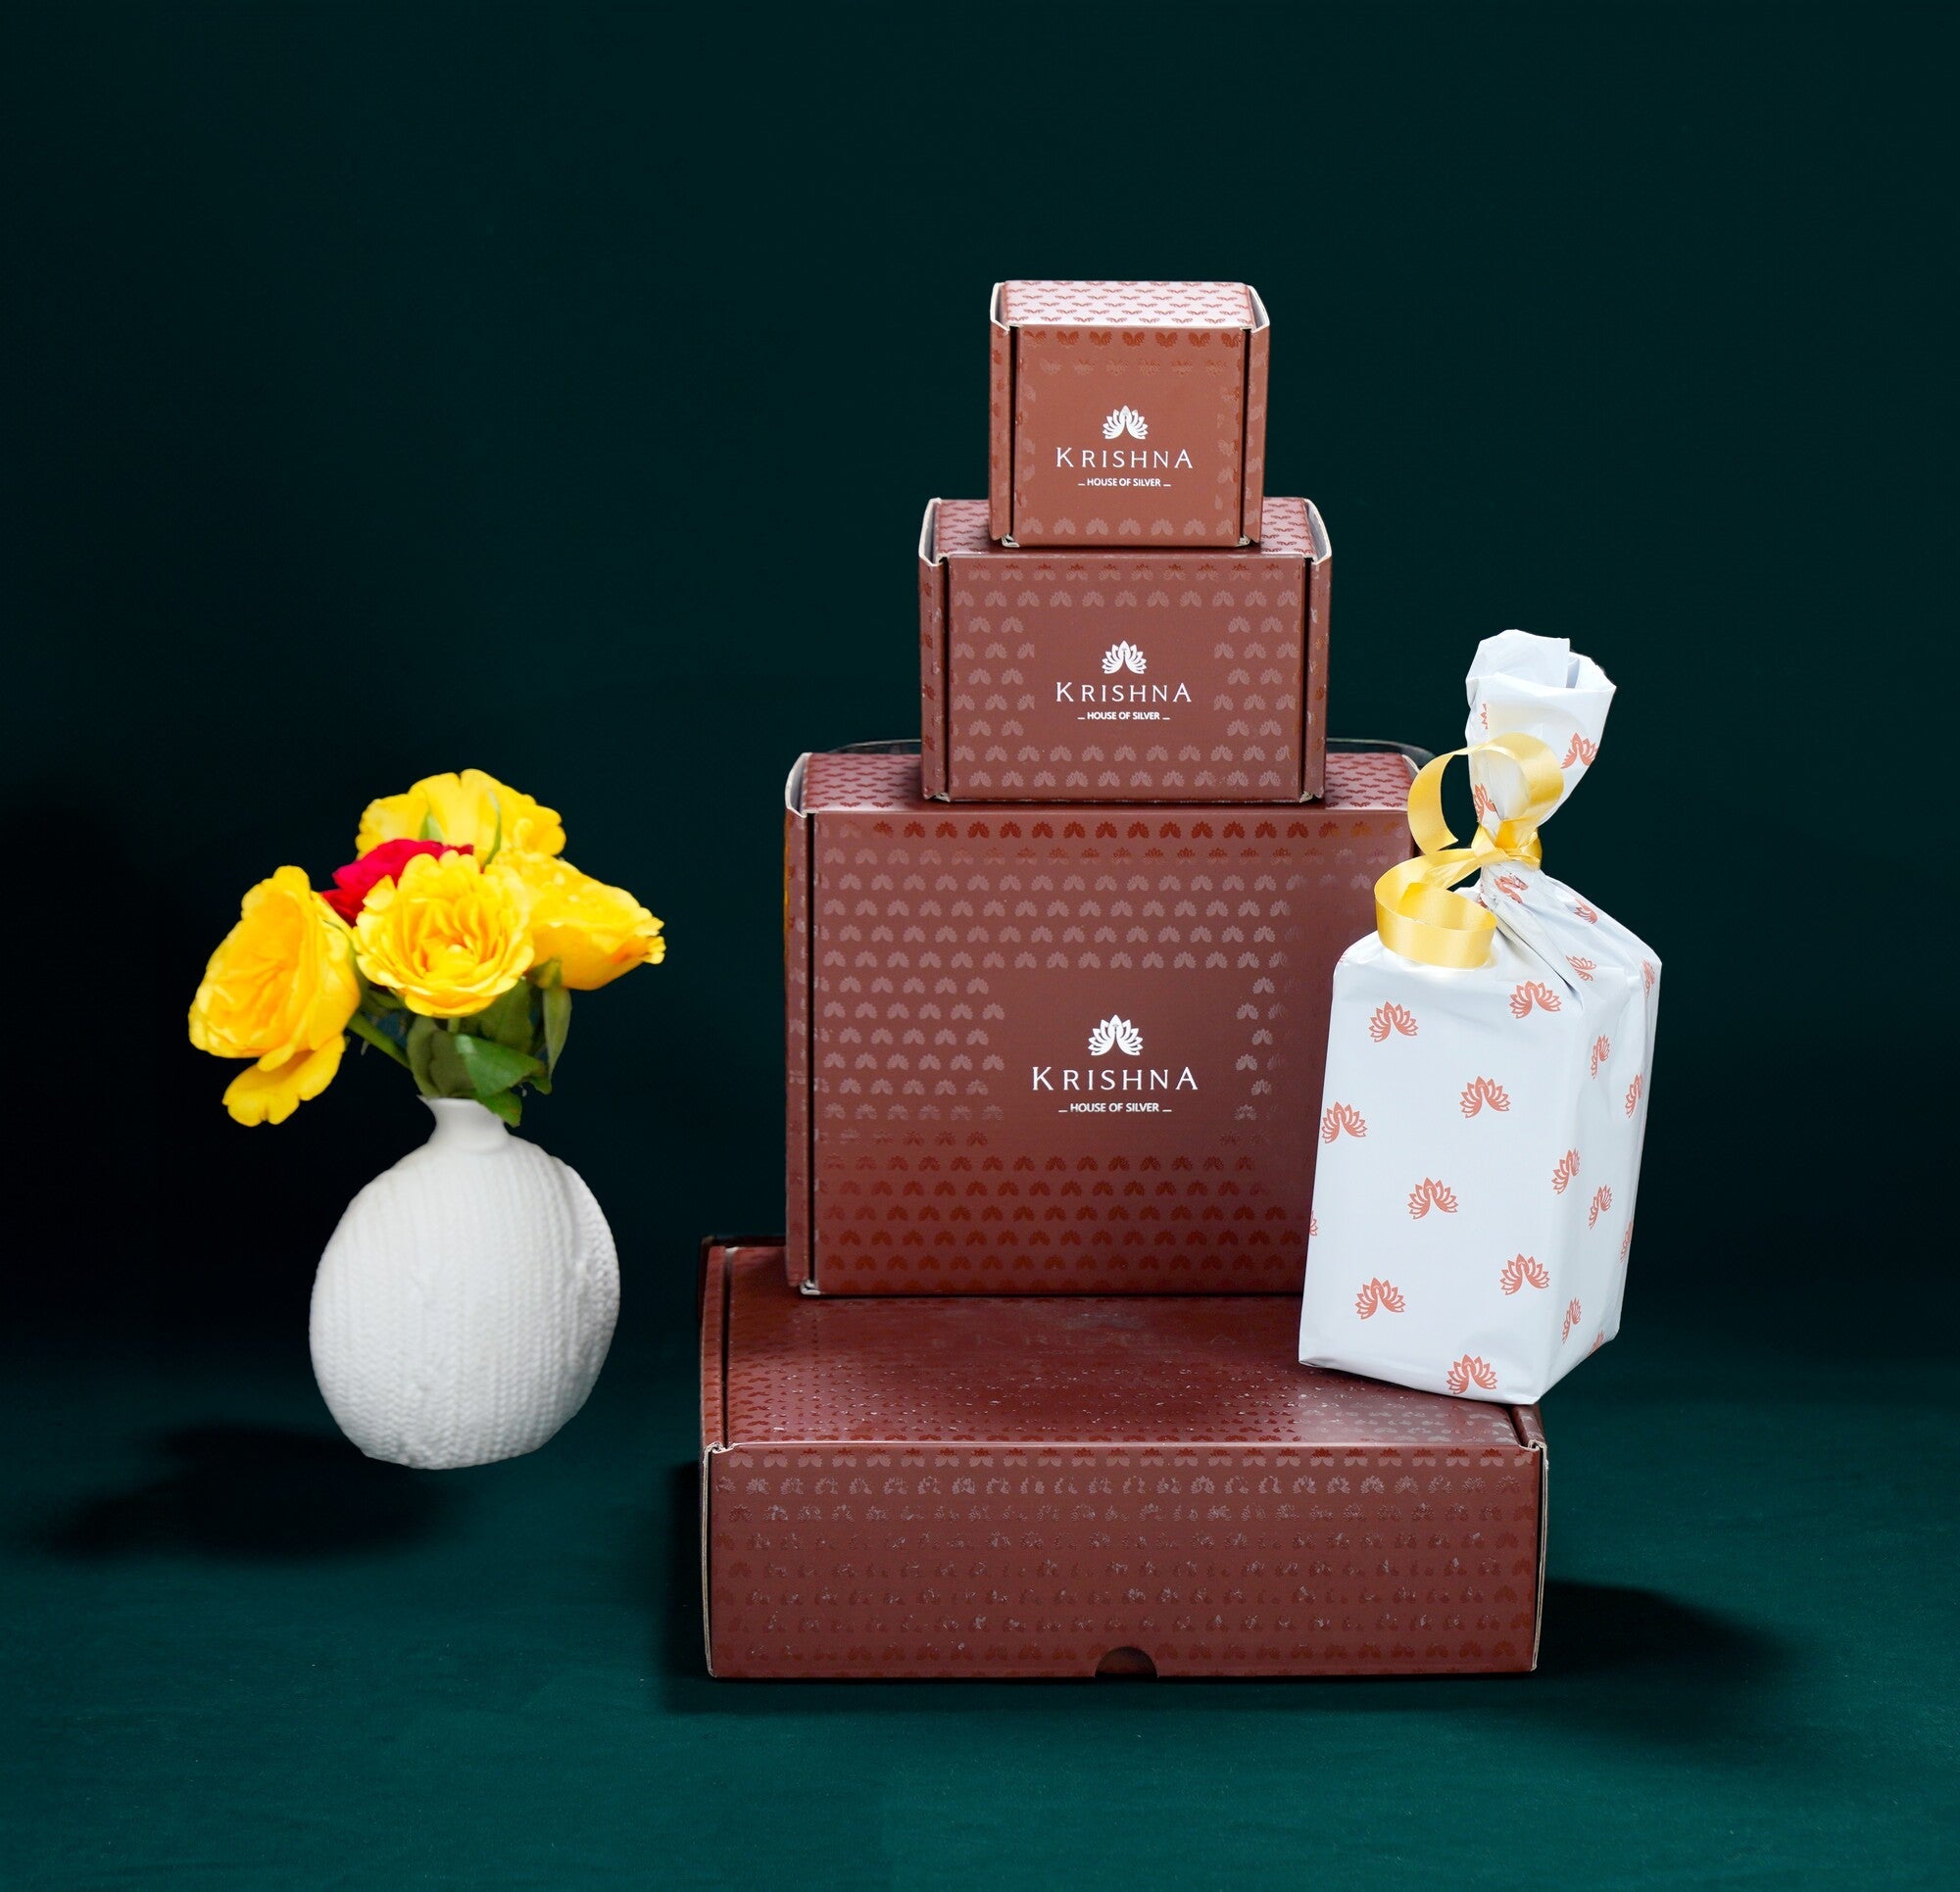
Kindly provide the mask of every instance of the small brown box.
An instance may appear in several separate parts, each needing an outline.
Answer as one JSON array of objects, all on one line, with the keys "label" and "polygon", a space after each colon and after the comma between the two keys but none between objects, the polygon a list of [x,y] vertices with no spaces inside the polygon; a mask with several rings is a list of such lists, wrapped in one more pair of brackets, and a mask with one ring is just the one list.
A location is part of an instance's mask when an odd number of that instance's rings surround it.
[{"label": "small brown box", "polygon": [[1003,547],[990,538],[980,501],[934,501],[927,507],[919,548],[923,779],[927,796],[956,801],[1292,802],[1317,798],[1323,790],[1332,550],[1319,511],[1303,499],[1268,499],[1258,545],[1207,551],[1153,550],[1122,542],[1049,552]]},{"label": "small brown box", "polygon": [[789,778],[786,832],[788,1269],[807,1293],[1298,1292],[1303,1275],[1334,964],[1374,922],[1374,881],[1411,851],[1404,809],[1417,751],[1333,744],[1324,803],[1299,807],[1059,805],[951,807],[921,797],[918,758],[907,744],[805,756]]},{"label": "small brown box", "polygon": [[1241,282],[1007,281],[995,286],[991,311],[990,529],[994,538],[1024,546],[1077,545],[1100,538],[1138,545],[1233,546],[1257,538],[1261,528],[1269,322],[1255,291]]},{"label": "small brown box", "polygon": [[710,1244],[704,1258],[701,1359],[703,1586],[709,1668],[717,1677],[1085,1677],[1100,1673],[1224,1676],[1506,1673],[1535,1667],[1543,1588],[1546,1450],[1537,1408],[1456,1400],[1298,1366],[1294,1357],[1298,1306],[1295,1296],[806,1300],[790,1290],[774,1244]]}]

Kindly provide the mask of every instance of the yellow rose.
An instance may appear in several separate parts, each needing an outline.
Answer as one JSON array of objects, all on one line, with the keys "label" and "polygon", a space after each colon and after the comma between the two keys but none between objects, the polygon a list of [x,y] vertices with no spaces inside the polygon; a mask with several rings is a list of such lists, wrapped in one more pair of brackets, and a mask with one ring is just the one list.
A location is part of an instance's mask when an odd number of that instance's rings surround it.
[{"label": "yellow rose", "polygon": [[246,893],[239,920],[212,956],[189,1012],[189,1037],[195,1047],[218,1056],[257,1060],[224,1092],[225,1107],[240,1124],[280,1123],[333,1080],[344,1046],[344,1032],[360,1001],[350,935],[297,867],[286,866]]},{"label": "yellow rose", "polygon": [[451,854],[438,858],[425,855],[409,860],[399,880],[382,882],[369,892],[355,928],[360,970],[371,983],[395,990],[411,1011],[440,1019],[476,1014],[516,984],[533,961],[527,928],[529,900],[522,881],[501,861],[485,868],[475,855]]},{"label": "yellow rose", "polygon": [[405,793],[371,801],[361,821],[356,844],[357,856],[389,840],[434,838],[459,846],[470,845],[480,859],[499,848],[556,856],[566,844],[559,814],[481,771],[469,768],[462,773],[426,777]]},{"label": "yellow rose", "polygon": [[641,963],[659,963],[665,957],[662,924],[626,891],[595,880],[562,859],[519,853],[502,857],[523,882],[531,897],[530,933],[535,964],[559,958],[563,986],[575,991],[598,990]]}]

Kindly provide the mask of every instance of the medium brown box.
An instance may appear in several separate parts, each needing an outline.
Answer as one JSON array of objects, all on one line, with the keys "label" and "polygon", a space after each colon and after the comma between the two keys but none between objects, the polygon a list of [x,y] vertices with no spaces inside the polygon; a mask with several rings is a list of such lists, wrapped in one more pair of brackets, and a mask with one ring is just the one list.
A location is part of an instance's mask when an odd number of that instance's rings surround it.
[{"label": "medium brown box", "polygon": [[946,806],[921,797],[917,754],[906,744],[804,756],[790,776],[786,824],[788,1265],[792,1284],[810,1293],[1298,1292],[1303,1276],[1333,964],[1374,923],[1373,883],[1410,850],[1404,804],[1418,751],[1332,744],[1324,803],[1300,807]]},{"label": "medium brown box", "polygon": [[1258,545],[1199,552],[1158,550],[1119,543],[1059,552],[1005,548],[991,540],[979,501],[933,501],[927,508],[919,548],[923,779],[927,796],[958,801],[1298,802],[1323,790],[1332,550],[1317,510],[1304,499],[1268,499]]},{"label": "medium brown box", "polygon": [[1135,544],[1230,547],[1257,537],[1261,528],[1269,322],[1255,292],[1241,282],[1009,281],[996,285],[991,306],[990,520],[993,537],[1024,546],[1078,544],[1101,537]]},{"label": "medium brown box", "polygon": [[1535,1667],[1543,1586],[1547,1452],[1537,1409],[1450,1399],[1298,1366],[1295,1360],[1296,1296],[806,1300],[787,1286],[776,1246],[709,1244],[704,1259],[702,1343],[702,1511],[705,1627],[710,1671],[722,1677],[1274,1675],[1519,1672]]}]

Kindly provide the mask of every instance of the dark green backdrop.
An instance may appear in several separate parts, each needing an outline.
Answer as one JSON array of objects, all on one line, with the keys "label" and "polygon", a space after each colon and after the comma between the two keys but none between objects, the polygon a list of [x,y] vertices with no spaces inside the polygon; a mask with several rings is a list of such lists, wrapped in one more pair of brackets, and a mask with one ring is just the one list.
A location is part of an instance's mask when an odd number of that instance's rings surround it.
[{"label": "dark green backdrop", "polygon": [[[4,1325],[11,1410],[5,1883],[194,1887],[711,1881],[718,1870],[859,1885],[1242,1881],[1254,1869],[1336,1882],[1931,1882],[1951,1823],[1953,1294],[1941,1113],[1950,1048],[1924,805],[1948,680],[1951,432],[1933,286],[1948,266],[1951,33],[1941,13],[1863,8],[843,8],[785,19],[730,8],[11,7],[0,26],[0,466],[15,1133]],[[686,1503],[695,1238],[780,1224],[779,784],[800,749],[916,731],[911,551],[924,499],[984,490],[985,291],[1006,274],[1249,276],[1275,313],[1269,484],[1318,500],[1336,540],[1334,729],[1448,746],[1474,642],[1509,624],[1573,638],[1620,682],[1604,763],[1549,837],[1551,866],[1660,947],[1669,995],[1626,1334],[1548,1405],[1555,1471],[1545,1674],[1514,1686],[716,1689],[698,1674]],[[561,1086],[529,1127],[592,1182],[620,1238],[626,1300],[614,1360],[586,1416],[539,1460],[441,1480],[350,1465],[312,1390],[303,1336],[312,1264],[347,1196],[421,1133],[407,1081],[369,1057],[282,1130],[236,1131],[217,1105],[226,1072],[184,1044],[182,1008],[244,886],[289,860],[324,877],[370,796],[475,763],[562,808],[579,864],[635,889],[669,923],[671,960],[580,1006]]]}]

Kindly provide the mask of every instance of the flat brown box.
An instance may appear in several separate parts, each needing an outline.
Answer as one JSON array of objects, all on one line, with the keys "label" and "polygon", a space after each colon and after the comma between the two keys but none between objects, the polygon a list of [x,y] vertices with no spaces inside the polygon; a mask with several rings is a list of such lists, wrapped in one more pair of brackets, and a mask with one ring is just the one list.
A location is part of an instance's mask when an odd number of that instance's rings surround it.
[{"label": "flat brown box", "polygon": [[990,539],[982,502],[934,500],[927,508],[919,548],[923,779],[928,796],[959,801],[1294,802],[1318,797],[1323,789],[1332,549],[1317,509],[1300,498],[1267,500],[1259,545],[1193,553],[1114,545],[1058,552],[1004,548]]},{"label": "flat brown box", "polygon": [[808,1301],[789,1289],[774,1245],[709,1246],[705,1255],[702,1342],[704,1618],[710,1672],[724,1677],[1086,1677],[1102,1671],[1216,1676],[1520,1672],[1535,1667],[1543,1586],[1546,1453],[1538,1410],[1444,1398],[1297,1365],[1295,1296]]},{"label": "flat brown box", "polygon": [[996,285],[991,305],[990,527],[993,537],[1024,546],[1079,544],[1099,537],[1137,544],[1230,547],[1257,537],[1261,528],[1269,322],[1255,292],[1241,282],[1009,281]]},{"label": "flat brown box", "polygon": [[1373,883],[1410,850],[1404,808],[1415,751],[1334,744],[1324,803],[1303,807],[958,806],[925,800],[910,745],[806,755],[787,785],[786,892],[788,1266],[793,1284],[811,1293],[1298,1293],[1303,1278],[1333,964],[1374,923]]}]

